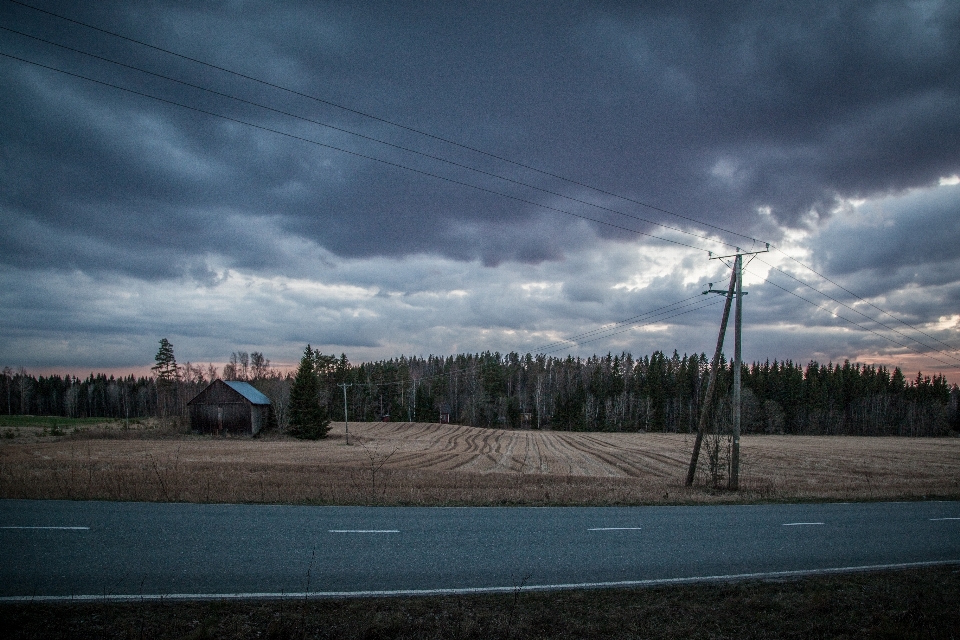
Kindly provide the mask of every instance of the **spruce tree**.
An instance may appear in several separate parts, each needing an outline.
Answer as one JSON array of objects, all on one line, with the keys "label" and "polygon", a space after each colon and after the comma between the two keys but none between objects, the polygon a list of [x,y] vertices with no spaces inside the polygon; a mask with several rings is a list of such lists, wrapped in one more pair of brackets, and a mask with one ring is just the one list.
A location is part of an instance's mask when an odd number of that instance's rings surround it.
[{"label": "spruce tree", "polygon": [[326,408],[320,403],[320,380],[315,365],[320,352],[314,352],[308,344],[300,363],[290,391],[289,410],[289,433],[300,439],[317,439],[325,437],[329,429],[330,420],[327,416]]}]

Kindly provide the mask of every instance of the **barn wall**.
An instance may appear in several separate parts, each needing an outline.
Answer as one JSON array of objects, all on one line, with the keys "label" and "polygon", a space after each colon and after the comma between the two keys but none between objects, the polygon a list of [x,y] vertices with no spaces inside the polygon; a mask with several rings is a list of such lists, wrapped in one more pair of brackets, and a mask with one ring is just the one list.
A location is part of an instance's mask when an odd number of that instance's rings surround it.
[{"label": "barn wall", "polygon": [[222,432],[235,434],[252,435],[252,427],[251,404],[244,402],[232,402],[217,404],[194,404],[190,405],[191,428],[202,433],[217,433],[222,427]]},{"label": "barn wall", "polygon": [[189,407],[189,412],[191,429],[203,433],[214,433],[217,428],[217,406],[204,404],[191,404]]},{"label": "barn wall", "polygon": [[251,418],[252,430],[251,434],[254,435],[267,428],[268,424],[269,411],[270,407],[267,405],[251,405]]},{"label": "barn wall", "polygon": [[201,433],[249,435],[254,435],[267,426],[267,418],[268,406],[254,405],[228,386],[221,382],[210,386],[190,402],[189,409],[191,428]]},{"label": "barn wall", "polygon": [[224,429],[227,433],[246,435],[251,435],[251,406],[248,402],[222,404],[224,417],[223,421]]}]

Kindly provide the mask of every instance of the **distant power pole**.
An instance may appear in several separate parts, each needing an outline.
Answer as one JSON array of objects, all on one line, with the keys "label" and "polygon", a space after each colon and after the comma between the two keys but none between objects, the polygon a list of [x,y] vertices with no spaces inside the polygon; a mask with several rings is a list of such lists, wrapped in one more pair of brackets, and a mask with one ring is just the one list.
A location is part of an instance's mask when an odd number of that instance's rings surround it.
[{"label": "distant power pole", "polygon": [[353,386],[352,384],[342,383],[337,386],[341,386],[343,388],[344,400],[345,429],[346,439],[346,445],[349,445],[348,411],[347,404],[347,387]]},{"label": "distant power pole", "polygon": [[418,379],[414,378],[412,381],[412,386],[411,388],[412,392],[411,401],[408,405],[408,421],[412,423],[416,415],[416,396],[418,383]]}]

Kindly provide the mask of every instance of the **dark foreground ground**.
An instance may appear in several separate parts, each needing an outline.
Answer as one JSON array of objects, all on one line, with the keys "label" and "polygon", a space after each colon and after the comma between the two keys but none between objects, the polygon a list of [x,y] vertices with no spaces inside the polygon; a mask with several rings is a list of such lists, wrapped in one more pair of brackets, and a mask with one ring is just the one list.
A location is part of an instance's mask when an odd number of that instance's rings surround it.
[{"label": "dark foreground ground", "polygon": [[960,565],[912,570],[839,575],[775,582],[754,582],[640,589],[553,592],[522,592],[481,596],[300,601],[232,602],[187,602],[112,604],[0,605],[0,638],[482,638],[738,638],[960,638]]}]

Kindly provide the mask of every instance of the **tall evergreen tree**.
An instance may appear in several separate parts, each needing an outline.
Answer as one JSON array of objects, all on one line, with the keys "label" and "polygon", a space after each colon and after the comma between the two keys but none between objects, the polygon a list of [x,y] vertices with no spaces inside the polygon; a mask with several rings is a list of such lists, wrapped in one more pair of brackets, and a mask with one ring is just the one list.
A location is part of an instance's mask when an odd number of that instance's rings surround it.
[{"label": "tall evergreen tree", "polygon": [[157,381],[165,383],[173,382],[178,378],[179,368],[176,362],[173,345],[166,338],[160,340],[160,346],[155,358],[156,363],[151,369],[156,373]]},{"label": "tall evergreen tree", "polygon": [[314,352],[308,343],[302,357],[290,391],[289,408],[289,434],[302,439],[317,439],[325,437],[328,433],[330,420],[327,415],[326,407],[321,403],[320,392],[320,380],[316,366],[320,356],[319,352]]}]

